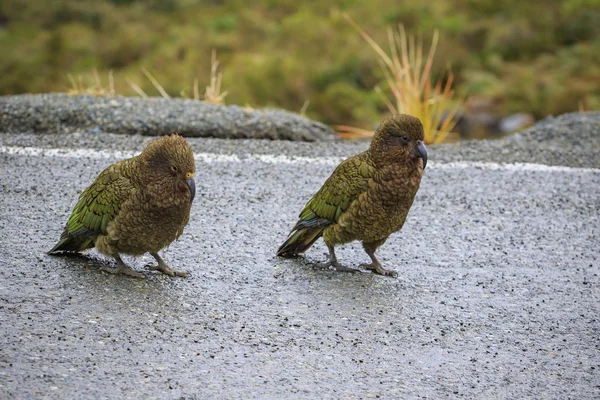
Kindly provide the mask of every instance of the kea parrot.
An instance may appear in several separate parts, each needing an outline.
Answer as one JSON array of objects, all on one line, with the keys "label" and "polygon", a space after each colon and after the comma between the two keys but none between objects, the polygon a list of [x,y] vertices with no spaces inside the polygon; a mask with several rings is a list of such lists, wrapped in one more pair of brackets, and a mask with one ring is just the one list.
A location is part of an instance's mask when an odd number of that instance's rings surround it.
[{"label": "kea parrot", "polygon": [[103,267],[102,270],[112,273],[120,273],[143,279],[144,275],[134,270],[121,260],[121,254],[138,256],[149,252],[158,263],[148,268],[172,276],[186,277],[187,273],[172,269],[157,253],[179,237],[189,220],[191,207],[196,191],[194,179],[195,165],[192,149],[185,139],[178,135],[160,136],[153,141],[137,156],[112,164],[99,174],[93,183],[82,192],[63,231],[59,241],[48,253],[53,255],[64,253],[78,253],[95,247],[99,252],[116,260],[116,267]]},{"label": "kea parrot", "polygon": [[380,124],[375,133],[368,150],[345,160],[340,163],[318,192],[305,205],[287,239],[279,248],[276,255],[287,258],[295,257],[302,254],[322,236],[329,251],[329,258],[324,262],[316,265],[319,269],[332,267],[339,271],[354,272],[359,270],[344,266],[338,262],[333,248],[337,245],[357,240],[362,242],[365,251],[370,258],[372,263],[359,265],[380,275],[397,276],[395,271],[383,268],[374,253],[387,239],[392,233],[401,230],[419,187],[423,173],[427,163],[427,151],[424,145],[424,133],[422,124],[418,118],[404,114],[390,116]]}]

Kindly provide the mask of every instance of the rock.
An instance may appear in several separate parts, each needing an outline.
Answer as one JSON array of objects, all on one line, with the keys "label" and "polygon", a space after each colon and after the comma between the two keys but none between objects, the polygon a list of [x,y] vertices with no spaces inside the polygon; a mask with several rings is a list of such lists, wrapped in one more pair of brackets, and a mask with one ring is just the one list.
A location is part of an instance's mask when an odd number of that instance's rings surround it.
[{"label": "rock", "polygon": [[275,139],[297,141],[332,141],[337,139],[333,130],[324,124],[310,120],[292,112],[273,109],[249,111],[237,106],[221,106],[188,99],[140,98],[81,96],[69,96],[65,94],[25,94],[12,96],[0,96],[0,131],[25,133],[32,132],[48,133],[98,130],[109,133],[153,135],[162,135],[176,132],[186,137],[199,137],[259,139]]},{"label": "rock", "polygon": [[526,130],[494,140],[464,140],[457,144],[443,144],[430,147],[430,159],[443,162],[466,159],[473,161],[507,163],[540,163],[548,165],[563,165],[575,167],[600,168],[600,112],[577,112],[560,115],[556,117],[548,117]]}]

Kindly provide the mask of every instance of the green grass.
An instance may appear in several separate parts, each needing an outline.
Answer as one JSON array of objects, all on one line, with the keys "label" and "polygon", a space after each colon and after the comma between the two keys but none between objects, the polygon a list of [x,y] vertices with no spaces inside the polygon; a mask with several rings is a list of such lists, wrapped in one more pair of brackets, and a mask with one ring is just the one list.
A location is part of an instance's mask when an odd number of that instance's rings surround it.
[{"label": "green grass", "polygon": [[[142,70],[149,71],[168,96],[218,99],[225,87],[227,104],[251,105],[256,108],[269,106],[299,111],[308,100],[307,116],[331,124],[358,126],[371,131],[393,103],[395,111],[400,109],[376,53],[343,17],[346,12],[393,60],[386,29],[404,25],[407,38],[423,36],[423,43],[431,43],[435,31],[439,31],[439,39],[429,72],[431,92],[441,81],[440,93],[444,92],[450,66],[453,73],[452,89],[456,92],[455,98],[475,97],[491,99],[493,114],[506,115],[517,112],[531,112],[536,118],[577,110],[580,103],[588,110],[600,109],[600,3],[596,0],[532,1],[512,0],[433,0],[425,4],[416,0],[395,1],[391,0],[298,2],[265,0],[250,2],[191,2],[187,0],[158,1],[86,0],[77,1],[3,0],[0,4],[0,15],[6,23],[0,29],[0,94],[73,90],[82,81],[85,89],[97,86],[93,70],[102,78],[104,89],[109,71],[114,71],[114,93],[137,96],[129,81],[149,95],[162,95]],[[215,81],[211,76],[211,53],[214,48],[218,52],[222,76]],[[388,102],[373,90],[378,85],[389,98]],[[215,89],[214,94],[201,89],[207,86]]]}]

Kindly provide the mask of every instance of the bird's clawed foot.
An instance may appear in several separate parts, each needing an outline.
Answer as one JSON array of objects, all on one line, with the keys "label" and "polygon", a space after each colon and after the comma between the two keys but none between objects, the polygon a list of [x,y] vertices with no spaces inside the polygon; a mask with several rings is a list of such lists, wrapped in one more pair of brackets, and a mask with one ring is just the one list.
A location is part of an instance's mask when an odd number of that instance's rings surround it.
[{"label": "bird's clawed foot", "polygon": [[374,273],[386,276],[397,277],[397,272],[393,270],[383,268],[380,263],[372,263],[368,264],[361,264],[360,267],[369,270],[373,271]]},{"label": "bird's clawed foot", "polygon": [[188,277],[188,273],[187,273],[183,271],[175,270],[168,266],[168,265],[163,263],[163,264],[160,263],[156,265],[151,265],[147,266],[147,269],[153,271],[159,271],[163,273],[172,277],[176,276],[183,277]]},{"label": "bird's clawed foot", "polygon": [[146,277],[145,275],[139,272],[134,270],[130,267],[123,263],[117,263],[117,267],[110,267],[104,266],[100,267],[100,270],[106,272],[113,274],[122,274],[137,278],[145,279]]},{"label": "bird's clawed foot", "polygon": [[152,271],[159,271],[164,274],[172,277],[176,276],[185,278],[189,276],[186,272],[173,269],[169,266],[164,261],[157,253],[150,253],[157,261],[158,265],[150,265],[146,267]]},{"label": "bird's clawed foot", "polygon": [[337,262],[336,262],[332,264],[336,271],[341,272],[346,272],[353,273],[360,272],[360,270],[342,265]]},{"label": "bird's clawed foot", "polygon": [[320,269],[327,269],[330,267],[334,267],[336,271],[341,272],[349,272],[353,273],[356,272],[360,272],[359,270],[341,265],[337,260],[333,246],[328,245],[329,254],[328,258],[325,262],[316,264],[315,263],[314,267]]},{"label": "bird's clawed foot", "polygon": [[328,260],[326,261],[321,263],[317,263],[313,265],[314,268],[319,269],[327,269],[334,264],[334,261]]}]

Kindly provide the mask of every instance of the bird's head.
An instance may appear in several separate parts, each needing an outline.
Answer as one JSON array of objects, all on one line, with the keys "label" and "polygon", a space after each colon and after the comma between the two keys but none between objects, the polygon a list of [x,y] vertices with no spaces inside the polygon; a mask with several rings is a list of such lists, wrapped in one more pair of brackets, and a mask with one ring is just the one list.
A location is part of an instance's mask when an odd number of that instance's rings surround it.
[{"label": "bird's head", "polygon": [[384,165],[393,164],[419,165],[421,161],[423,170],[427,163],[427,151],[424,144],[424,132],[422,124],[418,118],[405,114],[397,114],[389,117],[380,124],[376,131],[370,146],[370,152],[376,163]]},{"label": "bird's head", "polygon": [[162,183],[167,187],[173,187],[176,192],[183,193],[189,193],[189,201],[192,202],[195,196],[196,189],[194,180],[195,170],[195,163],[193,153],[191,147],[185,139],[179,135],[173,134],[174,135],[162,136],[149,144],[141,155],[146,161],[151,179]]}]

